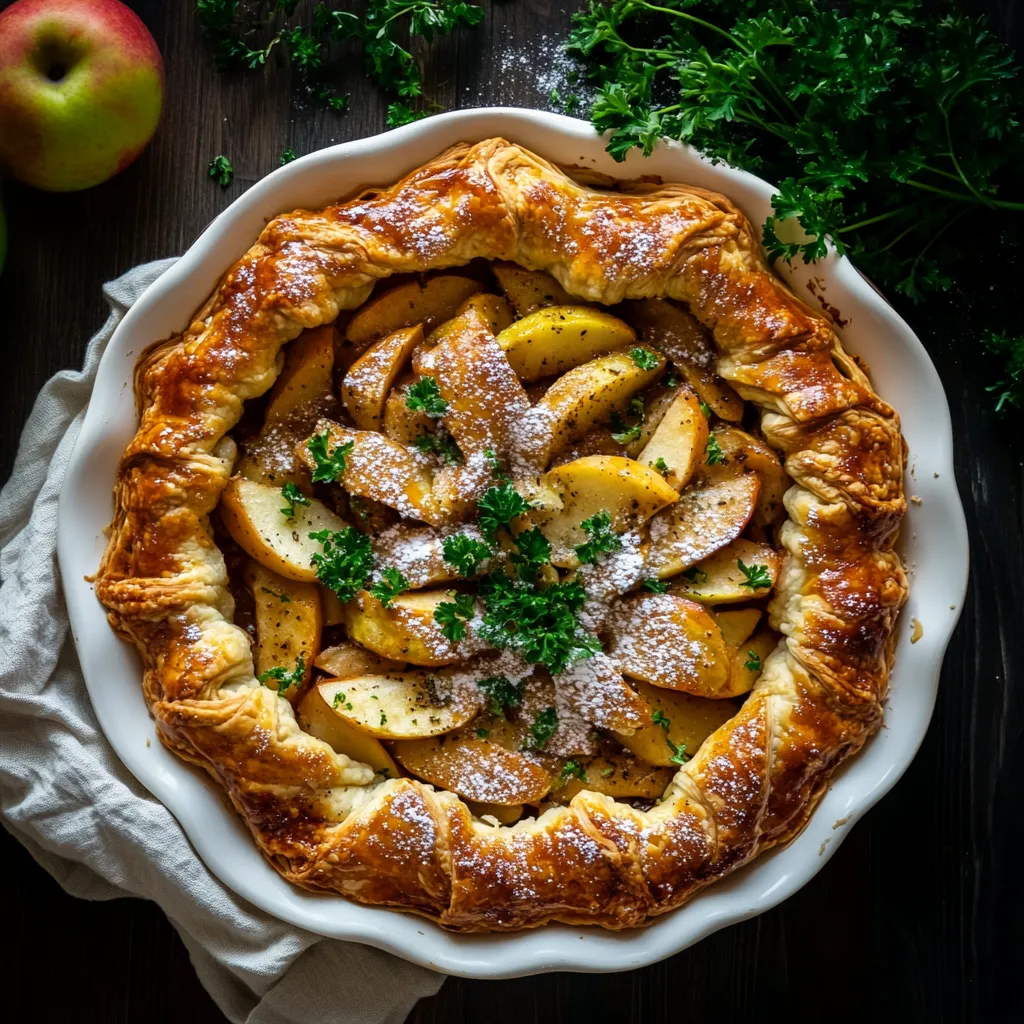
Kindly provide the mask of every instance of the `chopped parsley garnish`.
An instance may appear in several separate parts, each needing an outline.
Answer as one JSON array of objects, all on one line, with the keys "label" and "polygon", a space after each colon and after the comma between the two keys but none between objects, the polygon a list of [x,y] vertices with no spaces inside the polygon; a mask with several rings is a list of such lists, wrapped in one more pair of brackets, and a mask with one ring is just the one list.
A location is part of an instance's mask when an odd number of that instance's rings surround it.
[{"label": "chopped parsley garnish", "polygon": [[656,578],[648,578],[643,581],[643,589],[655,594],[660,594],[665,593],[668,589],[668,584]]},{"label": "chopped parsley garnish", "polygon": [[331,451],[329,447],[331,438],[327,431],[322,434],[312,436],[307,443],[307,448],[315,463],[312,475],[312,482],[316,483],[337,481],[344,473],[346,468],[346,457],[354,449],[354,440],[339,445]]},{"label": "chopped parsley garnish", "polygon": [[488,489],[478,501],[479,526],[485,537],[493,541],[499,529],[509,525],[513,519],[529,510],[530,503],[518,493],[509,480],[499,485]]},{"label": "chopped parsley garnish", "polygon": [[667,732],[671,725],[671,720],[667,717],[661,709],[657,709],[652,715],[652,723],[660,726]]},{"label": "chopped parsley garnish", "polygon": [[457,643],[465,638],[467,631],[466,623],[474,616],[474,598],[472,594],[453,593],[453,600],[440,603],[434,611],[434,620],[441,628],[442,634],[452,643]]},{"label": "chopped parsley garnish", "polygon": [[462,454],[451,435],[443,431],[437,434],[422,434],[414,439],[413,445],[420,451],[424,453],[436,453],[445,464],[452,465],[462,463]]},{"label": "chopped parsley garnish", "polygon": [[762,662],[760,657],[754,650],[750,649],[748,652],[748,657],[744,664],[744,668],[752,672],[757,672],[761,670],[762,666]]},{"label": "chopped parsley garnish", "polygon": [[386,607],[398,596],[410,588],[410,582],[400,571],[392,567],[382,569],[381,579],[373,583],[369,589],[370,593]]},{"label": "chopped parsley garnish", "polygon": [[475,730],[475,736],[479,739],[486,739],[489,735],[489,730],[481,727]]},{"label": "chopped parsley garnish", "polygon": [[604,778],[609,778],[615,771],[615,767],[607,767],[601,771],[601,776]]},{"label": "chopped parsley garnish", "polygon": [[494,554],[487,545],[462,533],[445,537],[443,543],[443,558],[445,562],[453,567],[462,577],[471,577],[475,574],[480,563]]},{"label": "chopped parsley garnish", "polygon": [[352,710],[353,704],[348,701],[345,692],[339,691],[334,696],[332,700],[332,707],[337,708],[343,706],[348,710]]},{"label": "chopped parsley garnish", "polygon": [[665,739],[673,753],[669,760],[676,764],[683,765],[689,760],[689,756],[686,752],[686,743],[678,744],[667,738]]},{"label": "chopped parsley garnish", "polygon": [[674,388],[678,386],[679,380],[674,374],[669,374],[665,379],[664,383],[666,387],[670,388]]},{"label": "chopped parsley garnish", "polygon": [[405,103],[397,101],[390,104],[387,109],[386,122],[387,127],[394,128],[409,124],[429,116],[429,111],[415,111]]},{"label": "chopped parsley garnish", "polygon": [[316,569],[317,579],[335,593],[341,601],[348,601],[360,590],[364,589],[373,567],[374,558],[369,537],[350,526],[346,526],[341,531],[333,532],[325,530],[310,533],[308,537],[321,543],[323,550],[312,555],[312,562]]},{"label": "chopped parsley garnish", "polygon": [[300,655],[293,671],[289,673],[284,667],[276,667],[269,669],[258,676],[258,681],[265,685],[272,680],[277,683],[277,694],[282,695],[293,686],[299,686],[304,678],[305,668],[304,655]]},{"label": "chopped parsley garnish", "polygon": [[387,722],[387,717],[385,712],[381,710],[380,715],[380,726],[384,726]]},{"label": "chopped parsley garnish", "polygon": [[727,459],[716,436],[712,434],[708,439],[705,450],[706,454],[706,464],[710,465],[723,464],[727,463]]},{"label": "chopped parsley garnish", "polygon": [[514,538],[518,550],[510,555],[511,562],[517,566],[519,577],[528,582],[534,580],[541,566],[550,562],[551,550],[551,545],[539,527],[535,527],[528,530],[522,531]]},{"label": "chopped parsley garnish", "polygon": [[694,566],[682,572],[683,577],[693,584],[702,584],[708,580],[708,573],[697,566]]},{"label": "chopped parsley garnish", "polygon": [[483,453],[486,461],[494,478],[500,480],[506,479],[506,475],[503,470],[500,459],[492,448],[486,448]]},{"label": "chopped parsley garnish", "polygon": [[522,685],[514,683],[505,676],[501,675],[478,680],[477,687],[485,694],[487,711],[496,716],[506,717],[506,709],[518,707],[522,702],[523,694]]},{"label": "chopped parsley garnish", "polygon": [[659,362],[658,356],[652,351],[643,347],[638,346],[630,349],[629,356],[637,367],[643,370],[653,370],[658,366]]},{"label": "chopped parsley garnish", "polygon": [[772,587],[772,576],[768,566],[757,564],[750,566],[745,565],[742,560],[738,558],[737,565],[746,578],[740,585],[753,590]]},{"label": "chopped parsley garnish", "polygon": [[672,469],[667,464],[664,458],[659,456],[653,464],[654,468],[664,476],[668,476]]},{"label": "chopped parsley garnish", "polygon": [[290,148],[287,148],[282,151],[280,158],[280,165],[284,165],[293,161],[298,157],[294,149]]},{"label": "chopped parsley garnish", "polygon": [[310,499],[303,494],[296,484],[289,481],[282,486],[282,497],[288,504],[279,510],[288,520],[294,520],[296,516],[296,505],[310,506]]},{"label": "chopped parsley garnish", "polygon": [[713,412],[711,406],[703,400],[699,402],[699,407],[704,416],[709,420],[712,418]]},{"label": "chopped parsley garnish", "polygon": [[577,778],[584,782],[588,782],[588,776],[582,763],[573,759],[566,761],[561,770],[559,777],[559,783],[563,786],[573,778]]},{"label": "chopped parsley garnish", "polygon": [[261,591],[274,597],[282,603],[290,603],[291,599],[289,595],[283,593],[279,593],[271,589],[261,585]]},{"label": "chopped parsley garnish", "polygon": [[538,713],[530,727],[530,745],[533,749],[542,750],[547,744],[558,728],[558,716],[555,707],[548,707]]},{"label": "chopped parsley garnish", "polygon": [[233,166],[225,155],[217,155],[210,163],[208,167],[208,176],[223,188],[229,187],[233,177]]},{"label": "chopped parsley garnish", "polygon": [[436,379],[429,376],[424,376],[407,388],[406,395],[406,404],[408,409],[412,411],[422,411],[431,418],[438,418],[444,415],[448,410],[448,404],[442,397]]},{"label": "chopped parsley garnish", "polygon": [[[639,438],[641,434],[641,424],[637,423],[627,428],[621,420],[618,420],[611,425],[615,428],[611,434],[612,439],[619,444],[626,445]],[[621,425],[621,429],[616,429]]]},{"label": "chopped parsley garnish", "polygon": [[620,549],[622,545],[621,537],[612,529],[612,519],[609,511],[601,511],[588,518],[580,524],[582,529],[588,534],[589,541],[575,547],[576,553],[581,563],[586,564],[596,563],[602,554],[609,553]]},{"label": "chopped parsley garnish", "polygon": [[500,573],[494,573],[481,584],[480,594],[485,606],[479,636],[499,649],[514,649],[531,663],[543,665],[557,675],[576,661],[589,657],[602,649],[598,638],[586,632],[578,622],[578,614],[586,599],[586,593],[578,581],[562,582],[541,588],[531,582],[510,578]]}]

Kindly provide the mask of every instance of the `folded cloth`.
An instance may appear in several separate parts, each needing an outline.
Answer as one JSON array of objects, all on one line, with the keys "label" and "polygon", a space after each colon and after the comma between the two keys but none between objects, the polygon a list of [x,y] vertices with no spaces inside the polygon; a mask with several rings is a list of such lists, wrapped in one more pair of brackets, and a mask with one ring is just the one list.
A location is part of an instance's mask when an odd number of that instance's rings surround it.
[{"label": "folded cloth", "polygon": [[444,977],[371,948],[321,937],[287,925],[257,910],[223,886],[198,859],[178,823],[127,771],[104,738],[91,707],[69,630],[55,555],[58,496],[105,346],[130,304],[175,261],[163,260],[138,267],[104,287],[112,312],[102,330],[89,343],[82,372],[61,371],[43,387],[23,432],[12,476],[0,493],[0,806],[6,827],[69,893],[89,899],[109,899],[128,895],[152,899],[161,906],[187,946],[200,980],[230,1021],[252,1024],[400,1024],[420,997],[437,992]]}]

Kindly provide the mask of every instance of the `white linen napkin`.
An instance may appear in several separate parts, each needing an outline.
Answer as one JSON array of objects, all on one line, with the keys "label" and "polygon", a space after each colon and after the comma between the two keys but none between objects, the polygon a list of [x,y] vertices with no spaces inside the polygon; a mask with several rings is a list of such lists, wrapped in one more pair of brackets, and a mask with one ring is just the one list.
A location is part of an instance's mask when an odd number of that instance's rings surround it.
[{"label": "white linen napkin", "polygon": [[70,633],[56,562],[57,499],[94,382],[98,362],[117,324],[142,291],[174,263],[173,259],[141,265],[104,287],[112,314],[88,346],[83,370],[58,372],[41,390],[23,433],[12,476],[0,493],[0,803],[5,826],[68,892],[87,899],[111,899],[128,895],[152,899],[160,905],[184,941],[200,979],[229,1020],[239,1024],[400,1024],[420,997],[437,992],[444,977],[369,947],[328,939],[291,927],[261,912],[223,886],[199,860],[174,817],[129,774],[102,735],[89,700]]}]

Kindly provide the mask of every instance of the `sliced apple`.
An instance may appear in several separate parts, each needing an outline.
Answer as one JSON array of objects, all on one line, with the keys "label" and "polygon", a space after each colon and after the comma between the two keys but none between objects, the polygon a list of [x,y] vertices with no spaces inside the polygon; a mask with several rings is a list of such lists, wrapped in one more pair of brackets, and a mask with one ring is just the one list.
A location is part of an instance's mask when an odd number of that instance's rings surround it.
[{"label": "sliced apple", "polygon": [[[777,581],[782,558],[771,546],[742,538],[738,538],[695,566],[687,573],[676,578],[670,592],[709,605],[714,605],[747,601],[769,594]],[[767,586],[752,588],[749,577],[740,568],[740,562],[748,568],[763,567],[770,581]]]},{"label": "sliced apple", "polygon": [[762,481],[753,521],[761,526],[778,522],[785,514],[783,499],[786,490],[792,485],[792,481],[785,472],[777,455],[765,442],[747,432],[734,427],[719,427],[713,433],[725,458],[724,462],[705,467],[705,474],[711,479],[722,479],[742,473],[756,472]]},{"label": "sliced apple", "polygon": [[398,767],[380,741],[341,718],[324,698],[318,686],[314,686],[307,693],[297,708],[297,719],[304,731],[327,743],[338,753],[343,754],[354,760],[367,764],[376,772],[396,777],[401,774]]},{"label": "sliced apple", "polygon": [[638,595],[624,599],[607,624],[613,638],[610,653],[621,665],[623,674],[659,687],[688,692],[698,696],[713,698],[729,695],[734,650],[727,645],[716,621],[700,604],[666,593]]},{"label": "sliced apple", "polygon": [[491,269],[497,279],[499,284],[519,316],[526,316],[542,307],[560,305],[581,305],[581,300],[570,295],[553,276],[543,272],[528,270],[513,263],[500,261],[491,262]]},{"label": "sliced apple", "polygon": [[[578,770],[572,774],[564,785],[559,786],[556,782],[551,798],[559,803],[566,803],[583,790],[604,794],[618,799],[625,798],[655,799],[663,795],[675,773],[670,769],[645,763],[632,754],[624,753],[575,759]],[[647,723],[651,720],[648,714]]]},{"label": "sliced apple", "polygon": [[710,332],[687,310],[669,300],[654,298],[626,302],[626,315],[639,331],[643,340],[666,355],[676,364],[686,364],[707,368],[713,366],[715,350]]},{"label": "sliced apple", "polygon": [[751,639],[740,647],[735,655],[731,691],[733,695],[742,695],[752,690],[760,675],[765,661],[778,644],[779,635],[770,630],[766,629],[759,632]]},{"label": "sliced apple", "polygon": [[497,337],[498,343],[505,352],[513,369],[521,380],[529,381],[560,374],[602,355],[636,344],[636,333],[627,323],[605,312],[591,308],[568,305],[539,309],[505,328]]},{"label": "sliced apple", "polygon": [[716,482],[704,487],[690,487],[680,496],[678,501],[653,519],[650,528],[650,544],[647,561],[652,574],[662,579],[673,576],[695,565],[739,536],[752,516],[760,489],[760,481],[755,473]]},{"label": "sliced apple", "polygon": [[445,273],[422,279],[407,280],[372,297],[354,313],[346,326],[346,338],[354,347],[363,348],[380,338],[406,327],[421,324],[427,331],[436,324],[453,317],[461,304],[472,295],[483,290],[481,284],[471,277],[454,273]]},{"label": "sliced apple", "polygon": [[343,621],[344,617],[343,609],[344,605],[335,593],[326,587],[321,587],[321,603],[323,618],[323,623],[325,627],[337,625]]},{"label": "sliced apple", "polygon": [[[496,336],[514,321],[515,313],[508,301],[501,296],[490,293],[483,292],[471,296],[462,303],[453,319],[467,321],[471,318],[477,319],[487,330],[492,335]],[[432,339],[441,331],[444,325],[440,326],[432,335]],[[441,340],[440,336],[435,338],[435,342]]]},{"label": "sliced apple", "polygon": [[429,522],[437,522],[437,510],[431,494],[432,484],[428,462],[415,451],[376,432],[352,430],[329,420],[321,420],[299,448],[299,456],[310,469],[315,469],[316,461],[308,448],[312,438],[327,435],[327,451],[332,454],[342,445],[353,444],[345,457],[345,468],[338,481],[349,494],[377,501],[408,517]]},{"label": "sliced apple", "polygon": [[[314,661],[314,666],[334,679],[342,679],[366,675],[382,675],[405,671],[405,664],[375,654],[355,643],[346,641],[322,650]],[[325,589],[324,594],[333,593]]]},{"label": "sliced apple", "polygon": [[[705,699],[683,692],[655,687],[638,682],[637,689],[653,708],[650,724],[629,734],[617,734],[615,738],[640,759],[651,764],[678,768],[683,758],[694,756],[703,742],[710,734],[735,715],[739,706],[737,701]],[[684,748],[680,759],[673,762],[673,757],[678,755],[680,746]]]},{"label": "sliced apple", "polygon": [[[432,529],[401,523],[374,540],[379,565],[397,567],[409,582],[411,588],[416,589],[440,583],[450,582],[460,578],[459,573],[444,560],[444,537]],[[466,524],[458,531],[479,542],[484,540],[477,527]]]},{"label": "sliced apple", "polygon": [[386,400],[396,378],[408,362],[413,350],[424,338],[421,324],[396,331],[375,342],[358,358],[345,375],[341,389],[342,400],[347,412],[359,430],[379,431],[382,424]]},{"label": "sliced apple", "polygon": [[465,649],[448,641],[433,616],[440,603],[452,600],[446,591],[423,591],[400,594],[386,606],[368,591],[362,591],[345,606],[345,623],[349,636],[364,647],[384,657],[424,667],[437,667],[452,663],[467,655]]},{"label": "sliced apple", "polygon": [[333,398],[333,378],[335,350],[340,341],[337,329],[332,323],[304,331],[285,347],[283,369],[270,392],[265,412],[265,424],[280,423],[300,415],[310,423],[327,412],[327,406]]},{"label": "sliced apple", "polygon": [[560,696],[564,703],[582,719],[598,727],[621,731],[641,727],[649,720],[650,708],[623,678],[619,662],[602,653],[597,653],[593,657],[580,660],[558,676],[556,682]]},{"label": "sliced apple", "polygon": [[695,394],[687,389],[680,389],[639,457],[638,461],[661,472],[669,484],[679,491],[686,486],[703,457],[709,434],[708,424]]},{"label": "sliced apple", "polygon": [[716,416],[729,422],[738,423],[743,419],[744,405],[743,400],[729,384],[711,371],[685,363],[676,363],[680,373],[702,402],[706,404]]},{"label": "sliced apple", "polygon": [[726,643],[733,647],[738,647],[746,642],[754,632],[762,616],[761,609],[754,607],[715,611],[715,619],[718,624]]},{"label": "sliced apple", "polygon": [[550,790],[552,781],[550,772],[534,755],[505,748],[487,737],[479,738],[470,730],[462,730],[451,735],[394,744],[394,757],[408,772],[437,786],[467,799],[506,806],[538,803]]},{"label": "sliced apple", "polygon": [[617,352],[602,356],[569,370],[553,383],[534,407],[520,431],[520,443],[525,455],[543,466],[554,452],[581,438],[596,425],[624,412],[631,398],[655,379],[664,367],[664,357],[650,349],[643,348],[653,362],[652,368],[646,369],[638,365],[629,352]]},{"label": "sliced apple", "polygon": [[344,521],[318,500],[311,498],[308,506],[295,505],[295,519],[289,519],[282,510],[287,506],[280,488],[237,477],[231,479],[222,494],[219,507],[221,520],[233,538],[244,551],[263,566],[289,579],[303,581],[312,581],[317,579],[311,556],[322,551],[321,544],[310,538],[309,533],[324,530],[336,532],[346,527]]},{"label": "sliced apple", "polygon": [[434,736],[449,732],[470,720],[480,709],[483,701],[478,694],[468,688],[448,688],[440,678],[427,672],[407,672],[388,674],[370,674],[318,684],[321,694],[330,706],[346,721],[380,739],[413,739]]},{"label": "sliced apple", "polygon": [[[300,582],[280,576],[251,560],[246,567],[245,582],[253,597],[255,606],[256,638],[253,650],[256,674],[260,676],[276,668],[282,668],[290,677],[302,665],[300,684],[289,686],[284,695],[294,703],[304,690],[319,651],[322,622],[319,588],[315,583]],[[266,685],[278,690],[278,683],[268,678]]]},{"label": "sliced apple", "polygon": [[574,567],[579,564],[575,547],[586,542],[588,536],[581,523],[600,512],[609,512],[612,527],[618,534],[636,528],[679,496],[657,471],[621,456],[589,456],[549,470],[541,479],[538,497],[539,506],[523,518],[541,528],[552,546],[552,563],[562,567]]}]

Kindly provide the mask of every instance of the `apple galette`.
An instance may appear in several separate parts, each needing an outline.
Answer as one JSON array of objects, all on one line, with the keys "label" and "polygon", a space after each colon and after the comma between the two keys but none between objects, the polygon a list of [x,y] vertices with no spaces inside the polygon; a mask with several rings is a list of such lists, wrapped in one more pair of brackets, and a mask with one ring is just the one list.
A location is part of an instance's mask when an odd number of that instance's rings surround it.
[{"label": "apple galette", "polygon": [[591,188],[531,153],[499,139],[456,147],[395,185],[316,212],[299,211],[273,219],[251,250],[228,272],[188,330],[149,352],[136,371],[141,426],[121,461],[110,540],[95,586],[114,626],[142,651],[145,693],[164,743],[220,781],[275,869],[299,885],[418,912],[454,929],[510,929],[556,920],[618,928],[642,924],[801,828],[837,766],[879,726],[906,579],[892,547],[904,510],[900,424],[823,318],[802,305],[766,267],[749,224],[728,199],[690,187],[644,183]]}]

